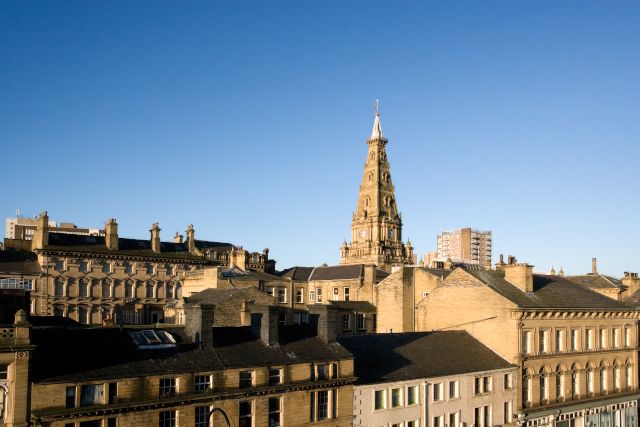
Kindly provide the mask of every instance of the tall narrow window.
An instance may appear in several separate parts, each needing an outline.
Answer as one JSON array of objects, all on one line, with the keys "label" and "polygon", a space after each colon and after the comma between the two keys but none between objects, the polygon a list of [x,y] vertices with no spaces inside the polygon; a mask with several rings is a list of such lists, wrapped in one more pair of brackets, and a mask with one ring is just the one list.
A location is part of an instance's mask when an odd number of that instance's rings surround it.
[{"label": "tall narrow window", "polygon": [[343,314],[343,323],[342,321],[343,327],[343,331],[350,331],[351,329],[351,315],[349,314]]},{"label": "tall narrow window", "polygon": [[238,427],[253,427],[253,401],[239,401],[239,418]]},{"label": "tall narrow window", "polygon": [[296,303],[300,304],[304,302],[303,299],[303,288],[297,288],[296,291]]},{"label": "tall narrow window", "polygon": [[549,334],[547,330],[543,330],[539,331],[539,353],[542,354],[548,353],[548,334]]},{"label": "tall narrow window", "polygon": [[282,423],[281,420],[281,397],[275,397],[273,398],[269,398],[268,403],[268,427],[280,427]]},{"label": "tall narrow window", "polygon": [[585,338],[586,346],[587,350],[593,350],[594,348],[594,341],[593,343],[594,336],[593,338],[594,333],[593,329],[588,328],[590,329],[586,329],[585,334]]},{"label": "tall narrow window", "polygon": [[506,401],[508,402],[504,402],[503,413],[503,424],[507,424],[511,423],[513,418],[512,413],[512,402],[510,401]]},{"label": "tall narrow window", "polygon": [[578,351],[579,347],[579,331],[576,329],[572,329],[571,332],[571,351]]},{"label": "tall narrow window", "polygon": [[522,340],[522,350],[524,354],[531,354],[532,352],[532,333],[529,331],[523,331]]},{"label": "tall narrow window", "polygon": [[565,331],[563,330],[558,329],[557,331],[556,329],[555,340],[555,350],[558,354],[559,353],[563,352],[565,348]]},{"label": "tall narrow window", "polygon": [[621,371],[620,366],[614,366],[614,372],[613,370],[614,378],[614,386],[616,391],[619,391],[621,388]]},{"label": "tall narrow window", "polygon": [[366,329],[365,324],[365,315],[360,313],[359,312],[356,316],[356,324],[358,331],[363,331]]},{"label": "tall narrow window", "polygon": [[539,398],[541,403],[547,401],[549,393],[548,392],[548,376],[543,372],[540,373],[539,382],[540,382],[539,387],[540,394]]},{"label": "tall narrow window", "polygon": [[76,387],[74,386],[70,386],[66,387],[66,394],[65,407],[67,408],[71,408],[75,407],[76,393]]},{"label": "tall narrow window", "polygon": [[631,333],[632,331],[630,327],[625,327],[625,347],[630,347],[631,345]]},{"label": "tall narrow window", "polygon": [[603,328],[599,330],[599,348],[602,349],[606,349],[607,347],[607,330]]},{"label": "tall narrow window", "polygon": [[628,389],[631,389],[633,386],[633,371],[632,367],[628,365],[627,367],[626,365],[626,385]]},{"label": "tall narrow window", "polygon": [[576,370],[572,370],[571,375],[571,393],[574,398],[578,396],[579,392],[578,373]]},{"label": "tall narrow window", "polygon": [[349,287],[345,287],[344,290],[344,301],[350,301],[350,289]]},{"label": "tall narrow window", "polygon": [[210,427],[209,416],[209,406],[195,406],[195,427]]},{"label": "tall narrow window", "polygon": [[563,374],[559,366],[556,372],[555,378],[556,394],[557,400],[561,400],[564,395],[564,381]]},{"label": "tall narrow window", "polygon": [[374,392],[374,409],[377,410],[381,410],[386,409],[386,390],[377,390],[375,391]]},{"label": "tall narrow window", "polygon": [[586,375],[587,389],[587,393],[592,394],[593,394],[594,390],[594,373],[592,368],[588,368],[587,371]]}]

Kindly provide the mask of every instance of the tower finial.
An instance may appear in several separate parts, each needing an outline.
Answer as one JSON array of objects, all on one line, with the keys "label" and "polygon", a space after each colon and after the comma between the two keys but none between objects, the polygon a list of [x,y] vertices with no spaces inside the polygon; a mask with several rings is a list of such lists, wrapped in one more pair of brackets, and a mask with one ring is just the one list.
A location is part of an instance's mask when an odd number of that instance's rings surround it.
[{"label": "tower finial", "polygon": [[378,99],[376,99],[374,103],[375,111],[375,118],[372,132],[371,136],[371,140],[380,139],[382,138],[382,133],[379,115],[379,104],[380,104]]}]

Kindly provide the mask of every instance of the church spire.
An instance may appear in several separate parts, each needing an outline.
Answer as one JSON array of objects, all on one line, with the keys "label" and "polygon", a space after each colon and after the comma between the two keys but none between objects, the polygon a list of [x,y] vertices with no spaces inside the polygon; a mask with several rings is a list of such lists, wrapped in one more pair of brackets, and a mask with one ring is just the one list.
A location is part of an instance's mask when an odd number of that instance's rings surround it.
[{"label": "church spire", "polygon": [[380,112],[376,111],[373,128],[370,140],[382,139],[380,138],[384,137],[382,135],[382,131],[380,121],[379,113]]}]

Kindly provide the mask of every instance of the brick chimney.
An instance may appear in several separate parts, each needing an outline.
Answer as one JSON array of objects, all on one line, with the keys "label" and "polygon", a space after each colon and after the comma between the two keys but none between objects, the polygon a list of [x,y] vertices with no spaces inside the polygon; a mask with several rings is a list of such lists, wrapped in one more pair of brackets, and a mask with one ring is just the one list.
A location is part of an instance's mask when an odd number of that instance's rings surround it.
[{"label": "brick chimney", "polygon": [[151,230],[150,228],[151,238],[151,247],[154,252],[159,253],[161,252],[160,231],[162,230],[159,227],[158,223],[153,223]]},{"label": "brick chimney", "polygon": [[106,220],[105,231],[105,241],[107,249],[114,251],[118,251],[118,224],[114,218],[110,218]]},{"label": "brick chimney", "polygon": [[266,306],[254,306],[253,311],[251,314],[251,328],[255,335],[260,337],[264,344],[271,346],[279,344],[279,326],[278,319],[280,310],[276,307]]},{"label": "brick chimney", "polygon": [[533,271],[532,273],[533,266],[523,263],[512,262],[503,266],[505,274],[505,279],[512,284],[518,287],[524,292],[533,292]]},{"label": "brick chimney", "polygon": [[243,326],[251,326],[251,312],[250,307],[251,301],[247,300],[243,300],[241,304],[240,317],[240,325]]},{"label": "brick chimney", "polygon": [[594,256],[594,258],[592,258],[592,270],[591,274],[596,275],[598,274],[597,269],[597,260]]},{"label": "brick chimney", "polygon": [[241,247],[237,249],[233,247],[230,253],[229,263],[229,267],[232,268],[237,267],[246,270],[247,266],[247,251]]},{"label": "brick chimney", "polygon": [[183,235],[180,235],[177,231],[174,237],[174,242],[179,244],[183,243]]},{"label": "brick chimney", "polygon": [[49,218],[46,210],[38,216],[36,223],[36,230],[33,236],[31,243],[32,250],[37,249],[42,249],[48,245],[49,233]]},{"label": "brick chimney", "polygon": [[371,284],[375,285],[376,283],[376,272],[377,268],[376,265],[372,264],[367,264],[365,265],[364,266],[364,272],[363,283],[369,285],[367,284]]},{"label": "brick chimney", "polygon": [[622,284],[628,287],[624,294],[625,297],[630,296],[636,293],[640,288],[640,278],[638,277],[638,273],[634,272],[624,272],[624,275],[622,279]]},{"label": "brick chimney", "polygon": [[211,304],[201,304],[185,303],[184,306],[185,320],[185,324],[184,328],[185,334],[191,338],[193,342],[199,344],[201,349],[210,348],[213,346],[213,333],[214,311],[215,305]]}]

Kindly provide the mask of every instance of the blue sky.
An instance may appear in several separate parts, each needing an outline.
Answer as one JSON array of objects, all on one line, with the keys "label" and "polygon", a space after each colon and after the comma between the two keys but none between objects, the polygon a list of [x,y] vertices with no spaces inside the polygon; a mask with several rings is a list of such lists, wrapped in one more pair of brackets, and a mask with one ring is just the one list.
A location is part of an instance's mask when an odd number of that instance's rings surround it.
[{"label": "blue sky", "polygon": [[13,216],[18,207],[27,216],[47,209],[51,217],[85,226],[102,225],[107,217],[117,217],[121,235],[146,238],[151,223],[159,221],[164,240],[193,222],[198,238],[232,242],[256,251],[268,246],[279,266],[337,264],[343,238],[348,237],[373,117],[372,101],[379,98],[398,205],[403,214],[405,233],[420,254],[433,249],[439,229],[467,226],[494,231],[494,252],[514,255],[541,270],[562,266],[569,273],[589,272],[591,256],[599,257],[600,271],[612,274],[640,270],[640,167],[640,2],[536,1],[376,2],[337,1],[241,2],[96,1],[34,2],[17,0],[0,2],[0,153],[4,178],[0,191],[0,217]]}]

